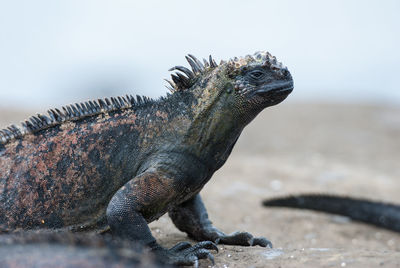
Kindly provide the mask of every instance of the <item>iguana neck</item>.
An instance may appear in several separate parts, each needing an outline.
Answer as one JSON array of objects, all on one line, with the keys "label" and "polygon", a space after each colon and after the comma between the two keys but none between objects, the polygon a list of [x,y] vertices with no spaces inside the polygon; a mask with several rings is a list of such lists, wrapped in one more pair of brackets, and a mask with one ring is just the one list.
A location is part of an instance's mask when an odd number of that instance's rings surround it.
[{"label": "iguana neck", "polygon": [[240,116],[233,102],[229,102],[223,95],[218,96],[214,96],[208,91],[208,87],[221,85],[217,83],[211,83],[204,88],[193,90],[191,93],[194,99],[190,106],[192,117],[182,141],[183,147],[215,170],[221,167],[225,162],[231,151],[233,146],[247,123],[245,118]]}]

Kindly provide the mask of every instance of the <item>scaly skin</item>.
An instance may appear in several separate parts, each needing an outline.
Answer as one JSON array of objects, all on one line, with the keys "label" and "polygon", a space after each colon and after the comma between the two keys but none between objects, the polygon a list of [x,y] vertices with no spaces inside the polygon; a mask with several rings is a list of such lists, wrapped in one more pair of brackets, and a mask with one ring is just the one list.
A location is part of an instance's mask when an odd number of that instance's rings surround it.
[{"label": "scaly skin", "polygon": [[[130,107],[107,109],[89,116],[83,111],[79,117],[79,112],[49,113],[51,119],[39,115],[32,127],[27,121],[25,127],[29,133],[24,135],[18,135],[4,129],[0,136],[0,186],[0,231],[7,232],[23,229],[64,229],[76,231],[91,230],[102,231],[110,227],[112,234],[148,245],[167,262],[175,264],[195,264],[199,258],[213,258],[207,249],[216,249],[216,245],[208,240],[220,243],[249,246],[257,245],[266,246],[271,244],[266,238],[255,238],[248,233],[236,233],[227,235],[212,226],[198,193],[217,170],[224,164],[243,129],[260,112],[266,107],[281,103],[293,89],[293,80],[287,69],[268,53],[263,52],[222,63],[218,67],[212,59],[203,66],[194,56],[187,57],[193,71],[178,66],[174,69],[183,72],[172,76],[173,94],[161,99]],[[147,224],[157,218],[168,212],[178,228],[188,233],[190,237],[202,242],[192,247],[186,243],[181,243],[169,250],[159,246],[151,233]],[[79,111],[83,106],[76,106]]]}]

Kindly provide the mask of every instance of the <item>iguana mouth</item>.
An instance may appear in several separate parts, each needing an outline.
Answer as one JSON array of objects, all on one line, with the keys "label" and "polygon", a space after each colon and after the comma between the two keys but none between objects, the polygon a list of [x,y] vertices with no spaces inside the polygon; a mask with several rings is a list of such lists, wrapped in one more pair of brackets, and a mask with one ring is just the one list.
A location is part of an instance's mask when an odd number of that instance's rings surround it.
[{"label": "iguana mouth", "polygon": [[265,85],[263,86],[259,89],[255,91],[255,94],[270,95],[276,96],[277,95],[286,95],[290,94],[293,90],[294,86],[293,81],[284,81],[286,82],[282,82],[271,84]]}]

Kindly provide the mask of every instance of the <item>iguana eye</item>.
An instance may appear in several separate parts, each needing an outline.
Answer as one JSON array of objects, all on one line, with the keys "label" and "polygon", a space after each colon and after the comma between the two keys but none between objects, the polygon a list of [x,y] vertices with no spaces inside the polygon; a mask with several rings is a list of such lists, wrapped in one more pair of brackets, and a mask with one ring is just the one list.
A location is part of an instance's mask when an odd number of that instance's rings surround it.
[{"label": "iguana eye", "polygon": [[259,70],[255,70],[250,72],[249,73],[248,75],[252,78],[257,80],[263,78],[265,75],[265,73]]},{"label": "iguana eye", "polygon": [[229,94],[233,92],[233,85],[230,83],[229,83],[225,85],[225,91]]}]

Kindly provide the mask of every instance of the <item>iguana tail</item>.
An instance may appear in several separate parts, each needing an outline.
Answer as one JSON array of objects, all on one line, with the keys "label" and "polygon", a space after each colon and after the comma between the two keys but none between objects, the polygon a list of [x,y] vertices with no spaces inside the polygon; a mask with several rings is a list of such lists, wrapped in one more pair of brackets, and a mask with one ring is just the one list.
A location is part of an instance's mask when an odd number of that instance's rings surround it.
[{"label": "iguana tail", "polygon": [[363,222],[394,231],[400,232],[400,206],[392,204],[352,198],[329,195],[313,194],[303,194],[305,195],[300,195],[264,200],[262,205],[270,207],[286,207],[303,209],[307,209],[346,216],[356,221]]}]

